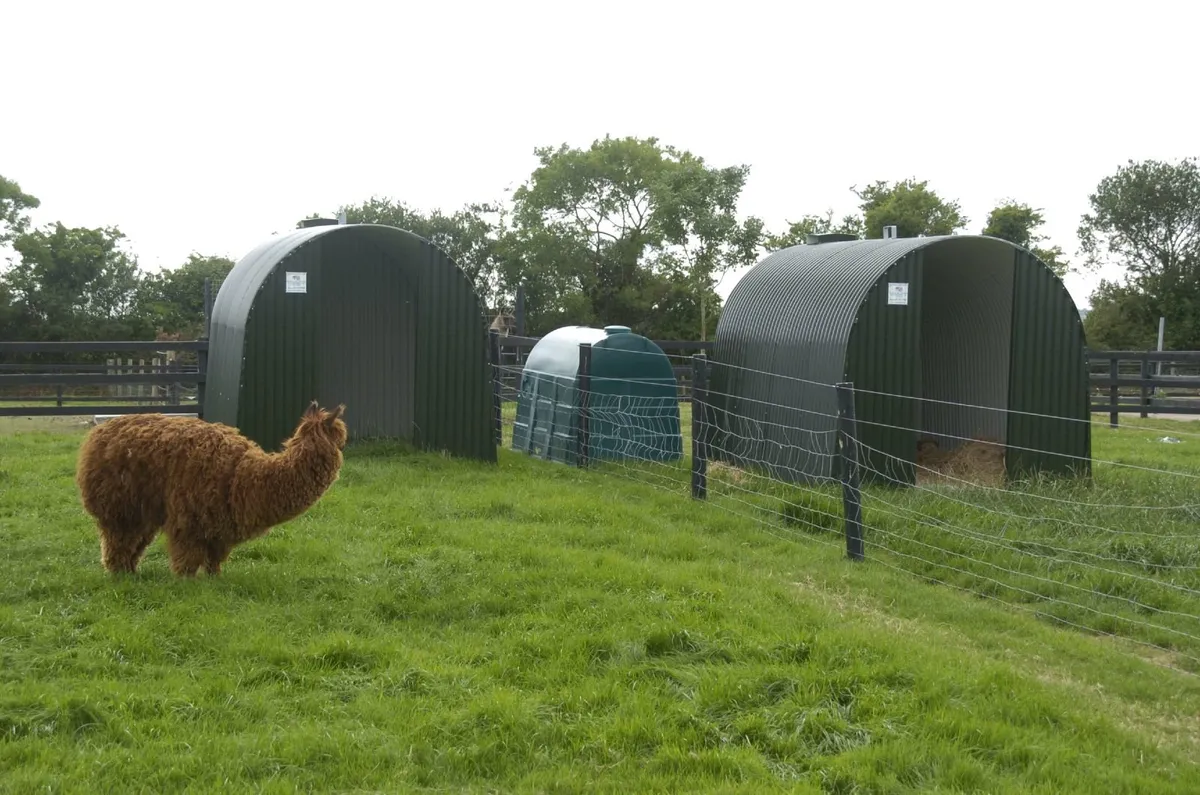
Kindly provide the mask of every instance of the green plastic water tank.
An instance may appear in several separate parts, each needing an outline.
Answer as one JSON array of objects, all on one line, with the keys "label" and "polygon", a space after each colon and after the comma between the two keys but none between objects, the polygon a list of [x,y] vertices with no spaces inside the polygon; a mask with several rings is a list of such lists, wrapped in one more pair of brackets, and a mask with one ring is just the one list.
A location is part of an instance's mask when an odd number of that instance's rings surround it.
[{"label": "green plastic water tank", "polygon": [[683,453],[677,381],[669,358],[655,343],[623,326],[610,325],[602,329],[579,326],[560,327],[541,338],[530,352],[523,369],[512,443],[513,449],[548,460],[573,464],[578,461],[578,435],[581,413],[579,381],[580,344],[591,343],[592,351],[588,396],[589,460],[677,461]]}]

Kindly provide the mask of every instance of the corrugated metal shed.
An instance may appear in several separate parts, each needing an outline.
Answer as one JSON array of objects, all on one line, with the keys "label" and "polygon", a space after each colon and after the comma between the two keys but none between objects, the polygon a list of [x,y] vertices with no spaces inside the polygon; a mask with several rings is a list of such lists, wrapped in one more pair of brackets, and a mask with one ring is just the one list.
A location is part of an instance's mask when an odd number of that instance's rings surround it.
[{"label": "corrugated metal shed", "polygon": [[947,450],[971,438],[989,438],[1006,445],[1008,474],[1090,472],[1090,425],[1085,337],[1079,313],[1061,281],[1027,250],[985,235],[834,242],[796,246],[773,253],[748,272],[730,293],[717,328],[711,382],[713,410],[708,431],[712,457],[743,466],[762,465],[784,481],[813,482],[836,476],[836,382],[853,381],[866,475],[911,485],[918,441],[930,438]]},{"label": "corrugated metal shed", "polygon": [[402,438],[422,447],[490,461],[496,458],[492,429],[492,398],[486,322],[482,305],[465,273],[431,243],[406,231],[383,225],[315,225],[272,238],[247,254],[230,272],[213,304],[205,418],[235,426],[267,449],[276,449],[291,434],[305,406],[315,398],[325,405],[347,404],[346,419],[352,438]]}]

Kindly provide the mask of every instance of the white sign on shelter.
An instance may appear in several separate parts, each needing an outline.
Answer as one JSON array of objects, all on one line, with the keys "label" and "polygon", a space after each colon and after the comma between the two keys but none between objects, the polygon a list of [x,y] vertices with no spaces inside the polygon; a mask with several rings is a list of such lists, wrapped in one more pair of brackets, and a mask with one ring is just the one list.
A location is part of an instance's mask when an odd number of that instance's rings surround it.
[{"label": "white sign on shelter", "polygon": [[285,283],[285,293],[307,293],[307,272],[286,272]]},{"label": "white sign on shelter", "polygon": [[888,305],[908,305],[908,301],[909,287],[908,283],[888,283]]}]

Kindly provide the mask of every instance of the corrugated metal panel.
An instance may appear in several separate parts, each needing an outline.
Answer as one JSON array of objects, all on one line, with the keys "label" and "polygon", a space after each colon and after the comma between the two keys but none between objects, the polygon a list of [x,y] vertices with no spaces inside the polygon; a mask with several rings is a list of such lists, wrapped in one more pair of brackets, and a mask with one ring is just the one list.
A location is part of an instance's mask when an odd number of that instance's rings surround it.
[{"label": "corrugated metal panel", "polygon": [[957,449],[967,438],[1006,442],[1012,311],[1013,247],[1000,242],[982,244],[977,238],[959,238],[925,249],[925,299],[921,334],[922,356],[922,431],[943,449]]},{"label": "corrugated metal panel", "polygon": [[[924,249],[908,250],[885,269],[858,308],[857,318],[850,332],[843,379],[852,382],[860,392],[856,395],[855,410],[859,418],[858,435],[863,446],[860,454],[864,482],[912,483],[912,463],[919,434],[923,404],[913,398],[921,395],[922,357],[920,339],[924,293]],[[904,303],[889,303],[890,285],[904,285],[907,292]],[[835,420],[830,419],[828,428],[836,427]]]},{"label": "corrugated metal panel", "polygon": [[[1024,251],[995,238],[976,235],[844,242],[799,246],[775,252],[746,274],[731,293],[718,324],[711,381],[714,407],[708,438],[712,457],[740,465],[765,465],[778,478],[801,481],[827,478],[834,474],[835,382],[850,379],[858,389],[887,395],[859,394],[856,403],[861,441],[877,451],[865,460],[868,468],[902,482],[912,482],[917,440],[923,436],[1008,438],[1018,445],[1013,430],[1033,427],[1003,420],[1010,393],[1014,407],[1032,405],[1075,411],[1086,406],[1086,371],[1076,342],[1078,315],[1064,286],[1039,262],[1024,278],[1038,286],[1013,289],[1012,253]],[[1064,443],[1078,448],[1078,428],[1074,436],[1033,432],[1028,446]],[[1017,332],[1052,328],[1063,340],[1036,355],[1046,334],[1031,343]],[[908,305],[889,304],[889,283],[908,284]],[[946,403],[970,404],[984,408],[970,409]],[[1017,353],[1018,342],[1027,345],[1024,356]],[[1052,374],[1065,367],[1071,376]]]},{"label": "corrugated metal panel", "polygon": [[355,262],[353,269],[320,267],[319,303],[321,322],[316,346],[319,372],[316,398],[324,405],[345,404],[354,408],[346,417],[352,438],[410,438],[414,420],[415,346],[416,331],[415,292],[411,278],[389,252],[364,237],[327,236],[316,242],[321,262]]},{"label": "corrugated metal panel", "polygon": [[1009,474],[1019,478],[1032,471],[1091,476],[1091,433],[1086,338],[1080,314],[1059,279],[1049,269],[1025,250],[1015,250],[1012,361],[1012,377],[1009,390],[1009,442],[1012,446],[1006,455]]},{"label": "corrugated metal panel", "polygon": [[[305,405],[314,398],[326,403],[347,402],[347,424],[354,435],[409,437],[420,446],[494,462],[490,368],[485,313],[468,277],[434,245],[405,231],[378,225],[340,225],[300,229],[263,244],[237,263],[215,302],[209,367],[211,420],[235,424],[266,448],[276,448],[293,429]],[[284,281],[289,270],[307,273],[307,292],[287,294]]]},{"label": "corrugated metal panel", "polygon": [[281,259],[313,237],[327,230],[306,229],[273,238],[250,251],[231,270],[215,298],[211,317],[209,362],[207,371],[205,419],[239,427],[239,399],[242,380],[246,326],[254,303],[265,280]]},{"label": "corrugated metal panel", "polygon": [[[320,294],[319,245],[309,245],[291,251],[276,268],[266,272],[257,290],[245,324],[244,356],[238,402],[238,427],[267,450],[277,449],[294,430],[304,409],[318,392],[315,350],[316,330],[319,320],[319,306],[316,299]],[[307,294],[285,294],[285,278],[288,271],[302,271],[308,274]],[[222,356],[224,351],[218,350],[209,355]]]}]

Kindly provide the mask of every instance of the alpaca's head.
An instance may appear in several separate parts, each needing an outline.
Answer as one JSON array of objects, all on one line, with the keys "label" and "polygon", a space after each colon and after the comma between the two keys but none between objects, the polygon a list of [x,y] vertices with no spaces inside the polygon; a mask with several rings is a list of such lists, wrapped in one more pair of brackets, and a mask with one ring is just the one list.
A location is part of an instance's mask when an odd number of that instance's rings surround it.
[{"label": "alpaca's head", "polygon": [[295,435],[297,439],[304,437],[313,437],[326,439],[334,444],[338,450],[344,449],[348,436],[347,426],[341,418],[345,409],[345,405],[340,405],[331,411],[321,409],[316,401],[313,401],[305,412]]}]

